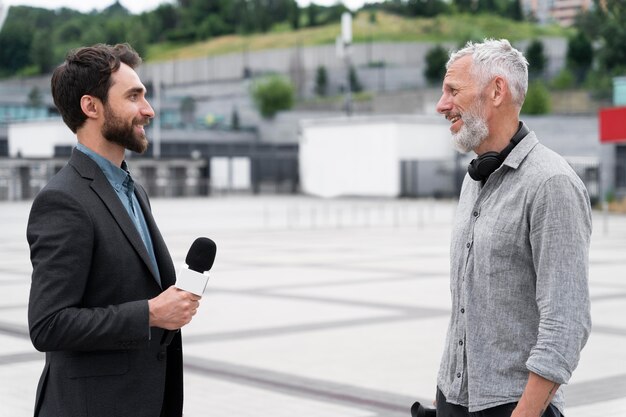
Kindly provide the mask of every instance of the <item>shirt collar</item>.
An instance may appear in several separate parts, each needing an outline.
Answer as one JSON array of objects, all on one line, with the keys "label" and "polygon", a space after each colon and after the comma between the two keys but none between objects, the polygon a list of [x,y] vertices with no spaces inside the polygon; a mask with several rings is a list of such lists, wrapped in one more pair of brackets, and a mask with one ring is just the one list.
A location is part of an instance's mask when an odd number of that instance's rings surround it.
[{"label": "shirt collar", "polygon": [[534,131],[530,131],[513,149],[502,164],[510,167],[516,170],[530,152],[539,142]]},{"label": "shirt collar", "polygon": [[82,152],[91,158],[100,168],[113,188],[117,190],[124,188],[132,190],[133,186],[133,181],[128,170],[126,162],[122,161],[121,167],[115,166],[112,162],[98,154],[86,146],[78,142],[76,149]]}]

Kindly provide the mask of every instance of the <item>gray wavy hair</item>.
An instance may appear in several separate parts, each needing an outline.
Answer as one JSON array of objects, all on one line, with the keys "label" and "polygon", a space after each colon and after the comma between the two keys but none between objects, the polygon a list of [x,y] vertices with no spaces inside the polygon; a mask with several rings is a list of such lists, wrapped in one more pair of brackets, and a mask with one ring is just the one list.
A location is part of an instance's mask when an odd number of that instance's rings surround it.
[{"label": "gray wavy hair", "polygon": [[511,92],[514,103],[521,107],[525,99],[528,86],[528,61],[520,51],[511,46],[508,40],[504,39],[497,40],[491,39],[486,39],[481,43],[476,43],[469,41],[463,48],[456,52],[452,53],[446,65],[446,70],[456,61],[461,58],[468,55],[472,56],[472,74],[479,80],[482,88],[496,76],[500,76],[506,80]]}]

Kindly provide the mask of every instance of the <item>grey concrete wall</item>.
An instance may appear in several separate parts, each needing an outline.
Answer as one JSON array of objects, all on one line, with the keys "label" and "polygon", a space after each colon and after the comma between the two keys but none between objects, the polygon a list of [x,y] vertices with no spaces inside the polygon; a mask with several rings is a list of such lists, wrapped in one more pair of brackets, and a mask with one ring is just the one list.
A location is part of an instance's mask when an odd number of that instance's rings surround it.
[{"label": "grey concrete wall", "polygon": [[[250,52],[242,50],[219,56],[160,62],[144,64],[139,70],[142,80],[151,81],[157,74],[164,85],[223,81],[243,78],[245,66],[254,74],[277,73],[288,75],[303,71],[306,80],[313,80],[317,66],[325,66],[331,75],[331,84],[337,83],[335,74],[345,74],[346,61],[337,56],[335,45],[302,47],[294,42],[294,46],[290,48]],[[357,68],[368,89],[375,89],[379,82],[379,69],[367,68],[370,63],[385,62],[388,82],[405,87],[418,87],[424,85],[423,72],[425,55],[435,44],[431,42],[373,42],[351,45],[349,55],[350,62]],[[542,38],[545,53],[548,59],[547,76],[555,75],[564,65],[567,43],[565,38]],[[529,42],[523,40],[514,45],[524,52]],[[456,48],[456,43],[445,43],[444,48]]]}]

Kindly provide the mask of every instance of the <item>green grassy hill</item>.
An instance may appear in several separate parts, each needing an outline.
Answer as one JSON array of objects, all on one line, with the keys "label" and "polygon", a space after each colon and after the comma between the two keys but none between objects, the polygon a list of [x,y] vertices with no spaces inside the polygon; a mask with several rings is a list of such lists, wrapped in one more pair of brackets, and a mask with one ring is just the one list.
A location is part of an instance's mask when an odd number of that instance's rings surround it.
[{"label": "green grassy hill", "polygon": [[[355,43],[372,41],[379,42],[396,42],[421,41],[444,42],[448,41],[459,42],[469,39],[482,39],[486,37],[499,38],[506,38],[512,41],[547,36],[566,36],[571,33],[571,29],[562,28],[556,25],[542,26],[527,22],[517,22],[494,15],[461,15],[439,16],[432,18],[407,18],[380,12],[376,12],[376,23],[370,23],[370,12],[360,12],[353,20],[353,39]],[[191,58],[224,54],[245,50],[252,51],[292,47],[298,44],[302,46],[333,44],[340,31],[340,23],[312,28],[304,28],[294,32],[285,25],[276,26],[270,33],[246,36],[236,35],[224,36],[187,45],[164,43],[150,46],[146,57],[148,61],[155,61]]]}]

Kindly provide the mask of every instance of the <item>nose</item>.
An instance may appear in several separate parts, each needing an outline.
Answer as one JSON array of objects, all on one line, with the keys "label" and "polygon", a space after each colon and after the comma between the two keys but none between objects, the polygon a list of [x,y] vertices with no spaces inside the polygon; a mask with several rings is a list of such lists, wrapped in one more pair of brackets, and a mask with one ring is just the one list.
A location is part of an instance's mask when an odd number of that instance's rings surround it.
[{"label": "nose", "polygon": [[145,104],[141,111],[143,115],[150,118],[154,118],[155,114],[155,113],[152,107],[149,102],[145,99],[144,100]]},{"label": "nose", "polygon": [[452,108],[451,101],[448,94],[444,92],[438,102],[436,107],[436,111],[439,113],[443,114],[450,111]]}]

